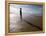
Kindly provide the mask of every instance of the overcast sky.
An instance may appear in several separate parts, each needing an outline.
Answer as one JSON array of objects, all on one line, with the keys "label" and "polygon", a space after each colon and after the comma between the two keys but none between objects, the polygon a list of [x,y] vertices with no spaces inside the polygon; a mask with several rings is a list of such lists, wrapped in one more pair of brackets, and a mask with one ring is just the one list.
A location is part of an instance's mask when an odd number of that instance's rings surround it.
[{"label": "overcast sky", "polygon": [[10,4],[10,12],[12,12],[19,15],[20,13],[20,8],[22,8],[22,12],[23,16],[25,14],[29,15],[27,14],[36,14],[40,16],[41,16],[42,12],[42,6],[38,5],[40,6],[32,5],[22,5],[14,4]]}]

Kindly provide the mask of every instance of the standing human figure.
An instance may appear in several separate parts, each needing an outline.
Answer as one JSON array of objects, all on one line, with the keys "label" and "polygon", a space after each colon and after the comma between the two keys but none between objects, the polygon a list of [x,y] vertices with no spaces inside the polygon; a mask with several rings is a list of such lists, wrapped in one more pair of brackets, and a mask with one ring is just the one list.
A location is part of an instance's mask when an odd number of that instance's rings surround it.
[{"label": "standing human figure", "polygon": [[22,22],[22,8],[20,8],[20,18]]}]

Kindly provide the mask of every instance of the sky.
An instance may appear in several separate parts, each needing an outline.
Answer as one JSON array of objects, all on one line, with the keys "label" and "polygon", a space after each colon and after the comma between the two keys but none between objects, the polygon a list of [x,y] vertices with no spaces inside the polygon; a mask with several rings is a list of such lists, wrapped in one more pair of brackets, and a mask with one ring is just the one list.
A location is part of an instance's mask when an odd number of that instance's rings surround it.
[{"label": "sky", "polygon": [[42,14],[42,6],[40,5],[26,5],[14,4],[10,4],[10,12],[13,13],[15,13],[10,15],[14,16],[14,14],[18,15],[19,17],[20,12],[20,8],[22,8],[22,15],[26,15],[35,14],[39,16],[43,15]]}]

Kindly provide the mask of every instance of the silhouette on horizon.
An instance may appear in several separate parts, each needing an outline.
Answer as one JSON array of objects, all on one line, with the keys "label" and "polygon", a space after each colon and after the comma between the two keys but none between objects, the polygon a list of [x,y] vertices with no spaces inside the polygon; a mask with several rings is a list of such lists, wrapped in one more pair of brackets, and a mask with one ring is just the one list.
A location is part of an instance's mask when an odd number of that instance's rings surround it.
[{"label": "silhouette on horizon", "polygon": [[22,8],[20,8],[20,18],[22,22]]}]

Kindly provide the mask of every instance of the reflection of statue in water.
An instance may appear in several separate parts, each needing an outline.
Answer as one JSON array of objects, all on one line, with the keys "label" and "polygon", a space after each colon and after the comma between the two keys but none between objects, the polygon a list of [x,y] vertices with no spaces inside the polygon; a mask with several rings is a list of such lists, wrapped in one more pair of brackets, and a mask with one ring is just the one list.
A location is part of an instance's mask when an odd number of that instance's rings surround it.
[{"label": "reflection of statue in water", "polygon": [[20,8],[20,18],[22,22],[22,8]]}]

